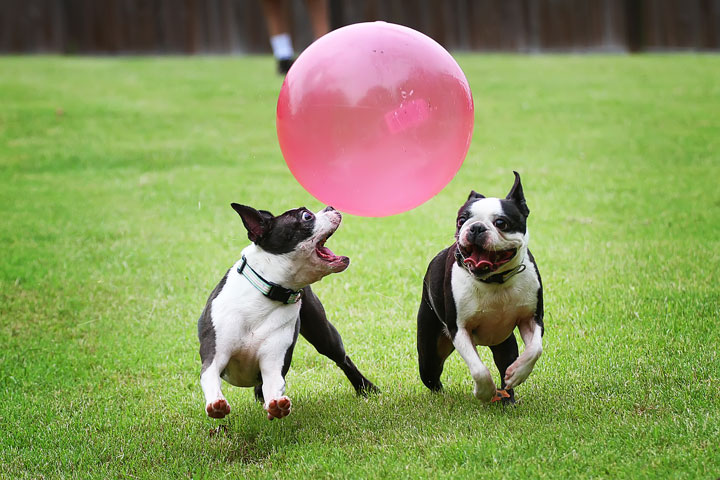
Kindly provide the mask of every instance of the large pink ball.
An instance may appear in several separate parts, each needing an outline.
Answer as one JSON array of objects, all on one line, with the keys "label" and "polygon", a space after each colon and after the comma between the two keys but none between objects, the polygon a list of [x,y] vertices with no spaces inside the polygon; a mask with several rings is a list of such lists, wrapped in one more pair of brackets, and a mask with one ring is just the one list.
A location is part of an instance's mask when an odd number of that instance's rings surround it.
[{"label": "large pink ball", "polygon": [[474,120],[473,100],[468,83],[461,69],[449,53],[432,39],[410,28],[383,22],[372,22],[346,26],[321,37],[300,55],[285,78],[277,104],[277,130],[280,146],[288,166],[299,183],[317,199],[342,211],[361,216],[386,216],[410,210],[436,195],[457,173],[467,153],[471,138]]}]

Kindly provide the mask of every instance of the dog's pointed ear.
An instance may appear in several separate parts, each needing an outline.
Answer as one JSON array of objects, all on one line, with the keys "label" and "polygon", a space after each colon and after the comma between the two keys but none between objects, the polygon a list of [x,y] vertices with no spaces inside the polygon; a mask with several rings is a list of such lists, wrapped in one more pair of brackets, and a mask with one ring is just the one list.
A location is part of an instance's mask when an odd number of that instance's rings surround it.
[{"label": "dog's pointed ear", "polygon": [[507,200],[511,200],[515,203],[522,214],[526,217],[528,216],[530,212],[525,199],[520,177],[519,173],[517,171],[513,171],[515,178],[514,184],[510,191],[506,197]]},{"label": "dog's pointed ear", "polygon": [[258,212],[264,220],[268,221],[268,222],[274,218],[274,216],[271,212],[264,210],[258,210]]},{"label": "dog's pointed ear", "polygon": [[251,207],[235,203],[231,203],[232,208],[239,214],[245,227],[247,230],[249,240],[255,243],[266,233],[273,215],[269,212],[264,210],[259,211]]},{"label": "dog's pointed ear", "polygon": [[485,196],[473,190],[471,190],[467,200],[476,199],[480,199],[485,198]]}]

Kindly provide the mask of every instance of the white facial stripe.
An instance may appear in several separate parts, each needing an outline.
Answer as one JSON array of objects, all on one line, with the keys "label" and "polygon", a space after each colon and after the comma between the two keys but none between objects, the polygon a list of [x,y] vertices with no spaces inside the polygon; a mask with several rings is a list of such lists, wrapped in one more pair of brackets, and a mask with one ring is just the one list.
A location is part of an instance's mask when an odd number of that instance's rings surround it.
[{"label": "white facial stripe", "polygon": [[495,198],[485,198],[477,201],[472,204],[469,209],[470,216],[461,228],[460,237],[463,238],[469,228],[478,221],[490,226],[494,217],[502,213],[502,208],[499,199]]},{"label": "white facial stripe", "polygon": [[333,211],[325,212],[321,210],[315,213],[315,221],[312,236],[304,242],[313,245],[320,239],[324,237],[336,229],[336,228],[339,223],[338,214]]},{"label": "white facial stripe", "polygon": [[492,217],[502,214],[503,210],[499,199],[495,198],[486,198],[474,202],[470,207],[471,219],[489,222]]},{"label": "white facial stripe", "polygon": [[[482,223],[487,229],[487,239],[484,248],[500,250],[515,248],[519,248],[523,245],[526,245],[528,240],[527,233],[523,234],[519,232],[502,232],[493,225],[494,219],[505,214],[500,199],[496,198],[485,198],[477,201],[470,205],[468,212],[470,216],[463,225],[459,233],[458,237],[460,245],[468,245],[470,242],[468,238],[469,229],[475,224]],[[511,267],[514,262],[510,262],[507,267]],[[525,254],[516,256],[519,258]]]},{"label": "white facial stripe", "polygon": [[325,213],[321,210],[315,213],[315,222],[313,234],[313,237],[321,236],[325,233],[330,229],[330,222],[327,215],[327,211]]}]

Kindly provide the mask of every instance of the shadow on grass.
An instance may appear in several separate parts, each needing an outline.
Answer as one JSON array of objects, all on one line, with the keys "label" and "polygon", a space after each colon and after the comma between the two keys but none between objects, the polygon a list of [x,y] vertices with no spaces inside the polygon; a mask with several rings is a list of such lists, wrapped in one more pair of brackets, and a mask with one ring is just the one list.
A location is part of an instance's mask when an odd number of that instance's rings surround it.
[{"label": "shadow on grass", "polygon": [[486,427],[488,422],[501,426],[529,417],[534,421],[548,414],[543,407],[538,409],[536,403],[545,403],[545,398],[524,401],[521,395],[517,404],[505,406],[498,403],[487,405],[481,404],[465,389],[451,388],[442,393],[432,393],[420,387],[403,392],[374,394],[366,398],[340,392],[325,396],[301,394],[295,396],[293,414],[281,420],[267,421],[260,404],[238,405],[231,415],[214,427],[206,428],[202,431],[211,456],[217,461],[247,464],[260,464],[272,461],[276,455],[282,456],[295,446],[313,443],[332,444],[334,449],[352,449],[358,442],[383,444],[394,439],[408,438],[440,429],[447,431],[456,428],[466,431]]}]

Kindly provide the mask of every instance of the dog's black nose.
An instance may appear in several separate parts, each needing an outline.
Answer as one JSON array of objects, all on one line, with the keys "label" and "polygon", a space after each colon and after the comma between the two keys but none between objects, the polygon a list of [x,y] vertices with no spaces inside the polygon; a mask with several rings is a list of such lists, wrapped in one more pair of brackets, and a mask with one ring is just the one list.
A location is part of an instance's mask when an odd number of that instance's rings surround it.
[{"label": "dog's black nose", "polygon": [[483,224],[479,223],[474,223],[470,228],[470,235],[476,237],[484,233],[487,229]]},{"label": "dog's black nose", "polygon": [[324,212],[335,211],[335,210],[332,206],[328,206],[322,211]]}]

